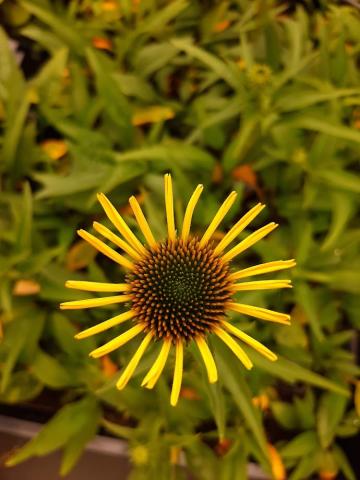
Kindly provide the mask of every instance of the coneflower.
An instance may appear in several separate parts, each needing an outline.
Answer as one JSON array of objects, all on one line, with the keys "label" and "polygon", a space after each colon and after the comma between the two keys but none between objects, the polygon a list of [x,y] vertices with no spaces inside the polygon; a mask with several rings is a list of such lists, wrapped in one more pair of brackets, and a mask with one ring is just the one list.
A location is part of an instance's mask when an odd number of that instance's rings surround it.
[{"label": "coneflower", "polygon": [[102,253],[123,267],[126,273],[122,284],[75,281],[66,281],[66,287],[95,292],[112,292],[118,295],[61,303],[61,309],[80,309],[122,303],[128,305],[127,311],[77,334],[76,338],[81,339],[103,331],[127,321],[131,322],[131,328],[90,353],[95,358],[108,354],[137,336],[142,335],[140,345],[117,382],[117,389],[124,388],[134,372],[145,351],[151,342],[161,342],[161,348],[157,358],[143,380],[142,386],[153,388],[162,373],[171,349],[175,348],[175,364],[170,403],[174,407],[177,403],[182,381],[184,348],[191,340],[196,343],[205,364],[210,382],[216,382],[218,377],[216,365],[207,342],[208,335],[215,334],[230,348],[248,370],[253,367],[251,360],[234,337],[251,346],[271,361],[276,360],[276,355],[259,342],[230,323],[227,318],[227,311],[233,311],[268,321],[289,325],[290,315],[258,307],[235,302],[232,298],[237,291],[285,288],[291,287],[291,280],[273,280],[238,282],[239,279],[289,268],[295,265],[295,260],[283,260],[265,263],[237,271],[231,271],[231,260],[278,227],[273,222],[257,230],[240,242],[229,248],[238,236],[263,209],[265,205],[257,204],[232,227],[217,244],[211,238],[236,199],[236,192],[232,192],[223,203],[202,236],[198,237],[189,234],[193,213],[203,189],[202,184],[196,188],[188,203],[180,233],[176,231],[171,175],[165,174],[165,208],[167,223],[167,239],[163,241],[156,240],[136,198],[131,196],[129,202],[146,242],[145,246],[133,233],[117,210],[103,193],[98,198],[107,216],[121,235],[120,237],[104,226],[96,222],[93,229],[124,252],[119,253],[95,236],[83,230],[78,231],[79,235]]}]

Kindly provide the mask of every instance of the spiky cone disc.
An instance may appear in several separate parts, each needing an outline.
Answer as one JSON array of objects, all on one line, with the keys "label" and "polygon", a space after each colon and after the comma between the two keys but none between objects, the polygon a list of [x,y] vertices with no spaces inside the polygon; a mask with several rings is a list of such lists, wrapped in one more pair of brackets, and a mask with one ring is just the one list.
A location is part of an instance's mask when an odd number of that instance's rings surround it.
[{"label": "spiky cone disc", "polygon": [[149,250],[147,255],[135,265],[133,270],[127,275],[126,280],[130,287],[130,294],[132,298],[132,309],[135,313],[137,320],[145,326],[145,330],[153,333],[156,339],[170,338],[174,344],[178,341],[183,341],[187,342],[196,337],[205,335],[225,317],[226,303],[231,297],[229,274],[229,265],[216,255],[210,245],[200,246],[198,239],[192,238],[187,241],[180,239],[171,240],[158,244],[154,250]]}]

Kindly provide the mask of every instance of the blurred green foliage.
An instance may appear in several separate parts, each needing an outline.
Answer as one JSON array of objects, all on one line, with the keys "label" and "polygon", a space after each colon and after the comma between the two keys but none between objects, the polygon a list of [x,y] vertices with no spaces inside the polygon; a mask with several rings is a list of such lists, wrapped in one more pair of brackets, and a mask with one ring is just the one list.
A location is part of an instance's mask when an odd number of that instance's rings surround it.
[{"label": "blurred green foliage", "polygon": [[[281,478],[267,444],[275,444],[291,480],[307,479],[317,472],[334,474],[341,470],[348,480],[356,478],[337,440],[360,432],[360,386],[354,348],[360,323],[359,225],[356,220],[360,189],[358,171],[360,148],[360,10],[333,2],[280,2],[261,0],[216,1],[92,0],[51,1],[5,0],[0,3],[4,29],[0,31],[0,124],[1,128],[0,293],[2,340],[0,347],[0,401],[5,405],[34,401],[45,389],[56,390],[61,408],[36,438],[8,460],[9,465],[63,448],[62,475],[71,470],[86,444],[100,427],[128,441],[134,468],[131,480],[183,478],[175,462],[182,451],[195,479],[244,479],[247,461],[254,460],[269,474]],[[279,361],[273,364],[249,350],[256,367],[250,374],[234,363],[230,353],[217,344],[220,385],[208,385],[196,352],[189,348],[182,397],[176,410],[168,406],[170,367],[153,392],[139,388],[139,379],[154,358],[154,350],[144,357],[131,384],[122,392],[115,391],[116,369],[125,364],[135,346],[126,346],[102,363],[89,359],[87,353],[110,334],[80,342],[72,339],[77,330],[107,317],[105,311],[58,313],[58,301],[84,298],[83,294],[65,289],[67,279],[117,280],[118,270],[76,238],[75,231],[104,216],[96,202],[96,192],[107,192],[135,230],[136,225],[126,206],[129,195],[138,194],[156,235],[164,235],[162,173],[173,172],[177,200],[176,211],[179,220],[193,188],[201,181],[207,188],[194,217],[194,229],[203,229],[230,188],[238,190],[239,199],[223,228],[260,199],[269,207],[257,224],[276,219],[282,228],[241,257],[241,265],[295,257],[299,265],[292,274],[295,286],[292,292],[242,292],[244,302],[292,312],[292,327],[273,326],[237,317],[242,327],[281,355]]]}]

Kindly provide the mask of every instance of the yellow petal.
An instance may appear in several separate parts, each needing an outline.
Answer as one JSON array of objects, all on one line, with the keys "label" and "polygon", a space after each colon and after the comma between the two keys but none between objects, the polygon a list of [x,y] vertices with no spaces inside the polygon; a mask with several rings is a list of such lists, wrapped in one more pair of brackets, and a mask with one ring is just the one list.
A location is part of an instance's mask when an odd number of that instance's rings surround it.
[{"label": "yellow petal", "polygon": [[269,262],[257,265],[244,269],[235,272],[230,275],[230,280],[233,281],[243,278],[272,272],[290,268],[295,267],[296,263],[294,259],[289,260],[282,260]]},{"label": "yellow petal", "polygon": [[146,249],[137,238],[128,226],[122,217],[113,205],[109,200],[103,193],[98,193],[97,197],[105,212],[109,219],[122,235],[129,244],[142,255],[146,254]]},{"label": "yellow petal", "polygon": [[251,316],[268,321],[269,321],[286,325],[290,325],[290,315],[274,311],[259,307],[248,305],[236,303],[228,303],[227,307],[231,310],[240,313]]},{"label": "yellow petal", "polygon": [[167,360],[171,345],[171,340],[165,339],[162,346],[158,356],[156,360],[147,374],[143,380],[141,386],[146,386],[146,388],[151,389],[154,387],[162,372],[165,366]]},{"label": "yellow petal", "polygon": [[118,303],[122,303],[130,301],[132,297],[128,295],[122,295],[118,296],[114,296],[99,298],[95,298],[65,302],[60,304],[60,309],[63,310],[79,309],[97,307],[109,305]]},{"label": "yellow petal", "polygon": [[271,351],[261,343],[234,326],[227,322],[222,322],[222,324],[226,330],[255,349],[261,354],[270,360],[273,361],[277,360],[277,356]]},{"label": "yellow petal", "polygon": [[170,240],[174,240],[176,238],[175,221],[174,216],[173,193],[171,175],[166,173],[164,177],[165,187],[165,203],[166,215],[168,231],[168,236]]},{"label": "yellow petal", "polygon": [[84,281],[68,280],[65,284],[66,288],[78,289],[78,290],[98,292],[122,292],[130,290],[130,286],[125,283],[105,283]]},{"label": "yellow petal", "polygon": [[122,346],[143,331],[145,327],[141,324],[137,324],[122,334],[116,337],[110,341],[94,350],[90,352],[90,356],[94,358],[98,358],[113,351],[118,348]]},{"label": "yellow petal", "polygon": [[252,221],[266,206],[259,203],[248,212],[235,224],[218,244],[214,251],[216,255],[217,254],[221,253]]},{"label": "yellow petal", "polygon": [[212,354],[207,344],[207,343],[203,337],[197,337],[195,340],[203,359],[205,366],[207,370],[208,378],[210,383],[214,383],[217,381],[218,377],[216,365]]},{"label": "yellow petal", "polygon": [[130,310],[98,324],[83,331],[76,334],[75,337],[77,339],[81,339],[86,338],[93,335],[106,330],[116,325],[118,325],[134,317],[134,312]]},{"label": "yellow petal", "polygon": [[107,239],[126,252],[130,256],[137,261],[141,259],[141,255],[126,242],[119,237],[105,226],[97,222],[93,222],[93,228],[99,233]]},{"label": "yellow petal", "polygon": [[152,333],[148,333],[142,341],[140,345],[134,355],[125,369],[117,382],[116,387],[120,390],[124,388],[127,384],[134,372],[145,351],[149,344],[152,338]]},{"label": "yellow petal", "polygon": [[230,288],[234,291],[245,291],[273,289],[284,288],[292,288],[291,280],[266,280],[264,281],[256,281],[244,282],[232,285]]},{"label": "yellow petal", "polygon": [[190,199],[186,209],[183,222],[181,238],[185,241],[186,241],[189,235],[191,224],[193,213],[196,205],[203,190],[203,185],[199,184],[193,193]]},{"label": "yellow petal", "polygon": [[133,269],[133,263],[108,246],[103,242],[91,234],[83,230],[78,230],[77,234],[99,251],[112,260],[117,263],[128,269]]},{"label": "yellow petal", "polygon": [[170,402],[172,406],[176,406],[178,401],[179,396],[181,387],[183,370],[183,345],[181,341],[176,342],[176,349],[175,364],[173,380]]},{"label": "yellow petal", "polygon": [[257,230],[251,234],[241,242],[223,255],[223,261],[227,262],[231,260],[238,255],[250,247],[263,238],[277,227],[279,225],[272,222],[267,225]]},{"label": "yellow petal", "polygon": [[218,211],[209,225],[203,236],[200,241],[200,245],[201,247],[207,244],[210,239],[217,228],[233,204],[236,198],[237,194],[234,190],[226,199],[220,207]]},{"label": "yellow petal", "polygon": [[245,352],[238,344],[226,331],[219,327],[214,327],[214,333],[228,346],[239,359],[243,364],[246,368],[250,370],[253,366],[252,362]]},{"label": "yellow petal", "polygon": [[129,202],[139,226],[144,236],[150,247],[154,248],[157,244],[157,243],[152,233],[148,223],[136,198],[133,196],[129,198]]}]

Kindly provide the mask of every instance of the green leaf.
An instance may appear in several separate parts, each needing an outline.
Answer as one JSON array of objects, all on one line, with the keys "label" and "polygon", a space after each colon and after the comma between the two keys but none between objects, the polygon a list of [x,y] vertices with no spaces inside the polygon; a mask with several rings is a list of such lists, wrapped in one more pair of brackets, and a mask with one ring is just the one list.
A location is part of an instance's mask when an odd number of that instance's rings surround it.
[{"label": "green leaf", "polygon": [[297,303],[300,305],[306,314],[311,329],[318,341],[324,340],[324,335],[321,329],[319,319],[318,308],[315,295],[313,290],[306,283],[302,282],[297,282],[295,286],[295,295]]},{"label": "green leaf", "polygon": [[219,376],[230,393],[235,404],[243,416],[245,422],[253,434],[263,454],[267,457],[268,453],[266,437],[259,413],[254,406],[252,402],[252,396],[246,381],[243,375],[239,370],[243,367],[226,348],[220,341],[216,341],[216,361],[219,371]]},{"label": "green leaf", "polygon": [[304,480],[310,478],[313,473],[318,470],[319,464],[319,452],[312,452],[301,459],[297,464],[295,469],[289,477],[289,480]]},{"label": "green leaf", "polygon": [[18,224],[18,229],[16,235],[16,243],[15,248],[19,251],[25,250],[30,253],[31,249],[32,230],[33,216],[33,201],[31,189],[29,183],[25,181],[23,188],[22,203],[20,213],[20,218]]},{"label": "green leaf", "polygon": [[40,329],[42,326],[44,317],[36,312],[29,310],[28,315],[25,316],[11,322],[6,331],[5,340],[0,346],[0,350],[4,349],[7,353],[6,357],[1,369],[1,382],[0,391],[4,393],[10,380],[12,372],[18,360],[21,353],[26,347],[28,342],[32,344],[32,337],[33,333],[40,333],[37,328],[40,321]]},{"label": "green leaf", "polygon": [[46,385],[52,388],[63,388],[72,385],[76,383],[66,368],[53,357],[42,351],[38,350],[30,366],[31,372],[41,381]]},{"label": "green leaf", "polygon": [[171,143],[162,145],[157,145],[136,149],[115,154],[115,160],[119,162],[130,161],[135,162],[153,161],[160,170],[164,168],[170,168],[174,164],[185,169],[195,169],[209,171],[213,168],[215,161],[214,157],[209,153],[197,147],[191,145],[187,145],[173,140]]},{"label": "green leaf", "polygon": [[324,240],[321,248],[323,251],[327,251],[331,249],[336,243],[344,231],[347,224],[352,215],[354,209],[353,206],[353,198],[348,194],[341,192],[334,191],[331,195],[332,205],[332,217],[330,226],[327,234]]},{"label": "green leaf", "polygon": [[335,435],[337,427],[342,418],[346,408],[347,400],[344,396],[338,395],[334,393],[326,393],[322,396],[317,416],[317,427],[321,445],[324,450],[331,445]]},{"label": "green leaf", "polygon": [[[319,182],[323,183],[330,187],[355,193],[360,193],[360,184],[358,176],[344,170],[336,169],[324,169],[317,172],[313,175],[315,180]],[[359,141],[360,139],[360,133],[359,135]]]},{"label": "green leaf", "polygon": [[7,467],[14,466],[24,461],[33,456],[43,456],[67,444],[72,437],[83,430],[91,420],[96,410],[96,401],[92,398],[86,397],[81,400],[64,406],[43,428],[38,435],[13,454],[6,462]]},{"label": "green leaf", "polygon": [[126,98],[123,94],[117,81],[112,76],[112,67],[107,58],[91,49],[87,48],[86,53],[89,64],[95,75],[97,90],[104,103],[105,109],[111,119],[119,129],[119,140],[124,146],[128,146],[132,143],[133,129],[131,121],[131,112],[130,107]]},{"label": "green leaf", "polygon": [[208,388],[207,389],[212,410],[217,428],[220,441],[225,438],[226,424],[226,414],[225,399],[218,382],[214,384],[207,383]]},{"label": "green leaf", "polygon": [[271,410],[277,422],[284,428],[292,430],[298,428],[298,422],[296,408],[292,405],[284,402],[276,401],[271,401]]},{"label": "green leaf", "polygon": [[84,38],[80,35],[75,25],[70,25],[69,18],[62,18],[58,11],[57,13],[52,9],[47,9],[33,1],[23,0],[19,0],[19,3],[27,10],[51,28],[65,43],[71,47],[78,53],[82,53],[85,46]]},{"label": "green leaf", "polygon": [[242,348],[243,348],[253,361],[255,366],[266,371],[272,375],[280,378],[287,382],[292,384],[298,381],[302,381],[309,384],[323,389],[333,391],[348,398],[349,394],[346,388],[318,374],[284,358],[280,357],[275,362],[271,362],[263,357],[252,349],[242,344]]},{"label": "green leaf", "polygon": [[282,457],[285,459],[297,458],[301,458],[305,456],[310,454],[320,448],[317,436],[314,431],[309,431],[301,433],[294,438],[282,448],[280,452]]},{"label": "green leaf", "polygon": [[334,456],[337,463],[344,475],[347,480],[356,480],[357,478],[355,473],[352,468],[352,467],[349,462],[346,455],[341,448],[337,445],[336,444],[333,448],[333,450]]},{"label": "green leaf", "polygon": [[308,107],[316,104],[333,100],[339,98],[348,96],[357,95],[360,93],[360,89],[346,88],[348,89],[336,89],[336,90],[324,93],[325,92],[315,92],[313,91],[297,92],[295,96],[294,93],[282,96],[276,103],[276,107],[281,110],[284,111],[301,110]]},{"label": "green leaf", "polygon": [[254,133],[257,127],[258,128],[259,119],[256,115],[242,121],[239,132],[234,139],[229,145],[225,151],[224,155],[223,160],[224,167],[227,172],[233,168],[237,165],[241,163],[256,137]]},{"label": "green leaf", "polygon": [[171,41],[171,45],[179,49],[185,51],[189,55],[197,59],[203,63],[207,66],[213,71],[221,78],[225,80],[228,84],[236,90],[239,86],[239,80],[234,74],[231,68],[224,62],[215,56],[200,48],[192,44],[187,40],[175,39]]},{"label": "green leaf", "polygon": [[[333,137],[355,142],[360,144],[360,132],[356,130],[343,125],[341,123],[337,124],[328,122],[315,117],[306,116],[302,116],[297,119],[288,123],[288,127],[301,128],[322,133],[329,135]],[[331,170],[325,170],[326,173],[331,172]],[[358,192],[360,187],[358,182]]]},{"label": "green leaf", "polygon": [[84,426],[76,432],[69,440],[64,447],[60,470],[60,476],[66,476],[73,468],[82,454],[86,446],[93,438],[96,434],[101,416],[101,410],[95,402],[89,402],[87,409],[87,417]]}]

